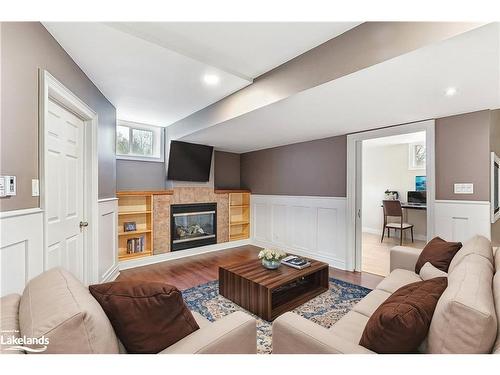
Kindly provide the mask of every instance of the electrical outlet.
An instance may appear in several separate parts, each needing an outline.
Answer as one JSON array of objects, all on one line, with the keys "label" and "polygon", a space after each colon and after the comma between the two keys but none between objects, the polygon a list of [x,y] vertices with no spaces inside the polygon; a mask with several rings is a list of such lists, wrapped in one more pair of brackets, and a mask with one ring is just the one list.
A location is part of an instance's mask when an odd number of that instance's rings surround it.
[{"label": "electrical outlet", "polygon": [[38,197],[39,195],[39,180],[37,179],[32,179],[32,196],[34,197]]},{"label": "electrical outlet", "polygon": [[472,183],[455,183],[454,186],[454,193],[457,194],[473,194],[474,192],[474,184]]}]

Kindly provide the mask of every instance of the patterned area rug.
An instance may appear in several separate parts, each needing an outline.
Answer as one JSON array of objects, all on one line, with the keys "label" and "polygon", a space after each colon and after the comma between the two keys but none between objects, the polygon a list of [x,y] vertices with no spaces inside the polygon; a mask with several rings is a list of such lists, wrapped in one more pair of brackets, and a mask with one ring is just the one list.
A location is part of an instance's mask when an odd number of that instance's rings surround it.
[{"label": "patterned area rug", "polygon": [[[218,287],[218,281],[213,281],[183,291],[183,296],[190,310],[196,311],[206,318],[211,321],[215,321],[226,315],[239,310],[248,313],[257,319],[257,352],[261,354],[268,354],[272,352],[271,341],[271,333],[272,335],[271,323],[264,320],[248,312],[239,306],[219,294]],[[328,291],[318,296],[292,311],[326,328],[330,327],[344,315],[361,299],[372,290],[332,278],[329,281],[330,287]]]}]

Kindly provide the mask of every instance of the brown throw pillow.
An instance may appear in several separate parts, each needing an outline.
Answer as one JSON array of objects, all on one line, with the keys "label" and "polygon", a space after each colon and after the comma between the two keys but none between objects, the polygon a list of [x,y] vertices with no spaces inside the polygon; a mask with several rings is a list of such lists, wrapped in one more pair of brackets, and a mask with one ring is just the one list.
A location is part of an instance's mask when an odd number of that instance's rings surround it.
[{"label": "brown throw pillow", "polygon": [[375,311],[368,320],[359,343],[360,345],[377,353],[386,354],[393,354],[414,353],[427,335],[435,308],[439,298],[447,286],[447,278],[441,277],[429,280],[417,282],[406,285],[397,290],[381,305]]},{"label": "brown throw pillow", "polygon": [[183,301],[181,293],[177,288],[163,283],[138,280],[129,280],[125,281],[113,282],[89,286],[90,292],[100,304],[108,317],[117,335],[129,353],[157,353],[197,330],[199,326]]},{"label": "brown throw pillow", "polygon": [[419,274],[421,268],[426,262],[430,262],[435,267],[445,272],[448,272],[449,264],[455,255],[462,246],[462,242],[448,242],[438,237],[436,237],[426,244],[417,261],[415,268],[415,273]]}]

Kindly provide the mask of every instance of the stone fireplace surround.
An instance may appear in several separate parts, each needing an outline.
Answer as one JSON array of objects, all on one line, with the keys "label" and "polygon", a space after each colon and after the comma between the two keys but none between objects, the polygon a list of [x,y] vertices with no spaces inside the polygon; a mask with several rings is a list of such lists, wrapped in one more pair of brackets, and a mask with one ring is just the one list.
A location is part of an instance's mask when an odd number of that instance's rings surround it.
[{"label": "stone fireplace surround", "polygon": [[170,232],[171,228],[170,217],[170,205],[175,204],[210,203],[217,203],[217,243],[229,242],[229,193],[215,193],[214,189],[210,187],[175,187],[172,195],[154,195],[153,200],[154,240],[154,255],[166,253],[170,252]]}]

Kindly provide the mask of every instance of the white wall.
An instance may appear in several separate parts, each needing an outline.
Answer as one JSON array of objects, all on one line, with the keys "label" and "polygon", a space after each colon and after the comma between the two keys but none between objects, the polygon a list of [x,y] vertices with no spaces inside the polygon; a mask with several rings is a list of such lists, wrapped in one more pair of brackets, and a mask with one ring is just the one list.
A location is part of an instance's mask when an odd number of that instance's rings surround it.
[{"label": "white wall", "polygon": [[[425,175],[426,170],[410,170],[408,161],[409,155],[409,144],[369,145],[370,140],[363,142],[363,157],[362,180],[363,188],[362,207],[363,231],[371,233],[381,234],[383,223],[383,211],[381,204],[384,197],[384,192],[388,189],[392,191],[398,191],[401,200],[406,201],[407,192],[415,190],[415,176]],[[407,221],[415,226],[415,238],[425,240],[426,238],[426,211],[422,210],[407,210]]]},{"label": "white wall", "polygon": [[326,262],[337,268],[346,269],[346,198],[340,197],[312,197],[265,195],[251,195],[251,240],[254,245],[264,247],[273,247],[281,249],[289,253],[306,256]]}]

